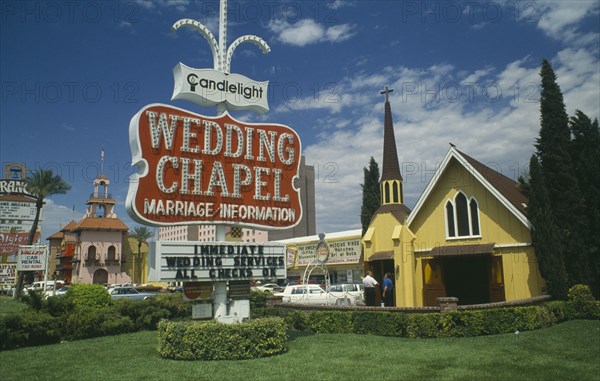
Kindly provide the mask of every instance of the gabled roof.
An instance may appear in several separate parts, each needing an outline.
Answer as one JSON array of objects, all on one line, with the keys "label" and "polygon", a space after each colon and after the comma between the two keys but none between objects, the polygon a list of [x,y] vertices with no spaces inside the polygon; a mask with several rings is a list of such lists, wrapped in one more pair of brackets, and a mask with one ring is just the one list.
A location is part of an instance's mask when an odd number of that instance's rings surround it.
[{"label": "gabled roof", "polygon": [[55,233],[48,237],[47,236],[47,240],[58,239],[62,240],[66,234],[63,233],[67,233],[71,231],[77,224],[74,220],[71,220],[68,224],[64,226],[61,230]]},{"label": "gabled roof", "polygon": [[71,231],[92,230],[122,231],[129,231],[128,227],[118,218],[87,217],[86,217],[79,222]]},{"label": "gabled roof", "polygon": [[77,224],[74,220],[71,220],[62,230],[61,228],[61,232],[67,232],[72,230]]},{"label": "gabled roof", "polygon": [[516,182],[509,178],[483,164],[453,147],[451,147],[431,180],[412,211],[407,220],[408,227],[416,217],[432,191],[446,169],[451,160],[454,159],[471,174],[503,205],[520,221],[529,228],[532,228],[526,214],[526,207],[527,199],[518,188]]},{"label": "gabled roof", "polygon": [[61,231],[59,231],[46,238],[48,240],[62,240],[64,237],[64,233]]}]

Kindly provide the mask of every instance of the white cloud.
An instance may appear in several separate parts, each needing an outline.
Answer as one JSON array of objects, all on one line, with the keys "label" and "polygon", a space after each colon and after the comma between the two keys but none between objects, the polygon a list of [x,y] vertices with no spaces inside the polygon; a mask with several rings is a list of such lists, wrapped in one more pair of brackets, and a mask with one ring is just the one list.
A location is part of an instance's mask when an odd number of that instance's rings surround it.
[{"label": "white cloud", "polygon": [[598,17],[599,11],[600,3],[596,1],[549,1],[535,3],[535,9],[539,14],[539,18],[536,26],[543,31],[549,36],[555,39],[580,46],[588,44],[591,42],[598,42],[599,35],[595,33],[583,35],[577,28],[577,24],[587,17]]},{"label": "white cloud", "polygon": [[[396,90],[390,95],[398,153],[404,178],[406,206],[413,207],[452,142],[461,150],[514,180],[525,171],[539,131],[539,62],[534,62],[526,56],[499,69],[485,67],[468,71],[443,63],[426,67],[389,67],[378,73],[362,72],[339,81],[339,103],[331,106],[305,100],[296,105],[290,104],[278,108],[275,112],[289,112],[313,110],[328,111],[329,115],[315,120],[314,130],[319,131],[317,143],[304,147],[307,165],[315,164],[316,178],[317,230],[327,232],[360,227],[361,186],[363,170],[372,155],[381,166],[383,130],[383,99],[377,95],[383,85],[388,84]],[[600,60],[588,51],[569,48],[559,52],[552,61],[570,115],[577,107],[593,118],[600,114],[600,75],[597,69]],[[461,96],[455,99],[450,90],[460,90]]]},{"label": "white cloud", "polygon": [[304,46],[321,42],[326,42],[335,43],[344,41],[355,35],[354,31],[355,27],[349,24],[343,24],[327,27],[310,19],[304,19],[292,24],[282,20],[274,20],[269,23],[269,29],[277,35],[277,39],[284,44],[303,47]]},{"label": "white cloud", "polygon": [[82,217],[83,213],[72,209],[78,205],[74,205],[68,206],[57,204],[50,198],[45,200],[45,204],[42,210],[42,216],[43,218],[41,223],[42,235],[42,243],[49,236],[59,231],[72,220],[79,221]]}]

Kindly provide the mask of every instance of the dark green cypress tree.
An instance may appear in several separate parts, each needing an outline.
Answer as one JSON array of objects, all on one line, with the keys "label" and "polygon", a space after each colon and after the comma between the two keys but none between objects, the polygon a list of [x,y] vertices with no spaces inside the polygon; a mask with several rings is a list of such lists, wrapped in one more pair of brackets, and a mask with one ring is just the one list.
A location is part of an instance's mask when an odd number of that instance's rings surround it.
[{"label": "dark green cypress tree", "polygon": [[587,224],[585,228],[586,249],[591,269],[591,287],[596,298],[600,297],[600,197],[600,130],[597,118],[592,122],[590,118],[578,109],[575,116],[571,117],[569,126],[572,134],[571,153],[575,169],[575,174],[586,206]]},{"label": "dark green cypress tree", "polygon": [[364,181],[361,185],[363,192],[362,197],[361,216],[362,231],[363,229],[363,236],[368,227],[373,216],[381,204],[380,175],[379,167],[373,156],[370,159],[368,168],[364,167],[363,169],[364,175]]},{"label": "dark green cypress tree", "polygon": [[532,240],[538,262],[540,271],[545,280],[549,294],[556,298],[565,299],[567,295],[568,287],[568,280],[563,253],[564,249],[564,241],[560,230],[556,225],[551,209],[550,202],[544,181],[542,170],[536,156],[532,155],[530,162],[529,177],[529,197],[527,209],[529,219],[532,224]]},{"label": "dark green cypress tree", "polygon": [[592,281],[590,264],[585,235],[587,223],[584,200],[579,187],[571,155],[571,132],[569,128],[569,120],[560,88],[556,80],[556,76],[549,62],[543,60],[540,74],[542,83],[540,102],[541,120],[540,134],[536,145],[540,166],[549,200],[549,208],[554,216],[554,220],[565,242],[563,255],[570,285],[578,283],[590,284]]}]

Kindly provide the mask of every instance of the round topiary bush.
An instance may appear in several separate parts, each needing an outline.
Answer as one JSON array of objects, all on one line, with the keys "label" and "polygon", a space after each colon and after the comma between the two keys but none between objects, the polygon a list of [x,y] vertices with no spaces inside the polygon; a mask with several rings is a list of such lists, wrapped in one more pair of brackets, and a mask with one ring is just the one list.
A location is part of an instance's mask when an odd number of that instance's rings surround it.
[{"label": "round topiary bush", "polygon": [[594,301],[594,297],[588,285],[578,284],[571,287],[568,291],[568,301],[579,303],[584,302],[590,302]]},{"label": "round topiary bush", "polygon": [[235,360],[259,358],[282,353],[287,350],[287,339],[286,326],[284,320],[280,318],[263,318],[237,324],[226,324],[215,322],[183,322],[161,321],[158,326],[158,332],[159,342],[158,351],[161,357],[170,359],[185,360]]},{"label": "round topiary bush", "polygon": [[67,296],[72,301],[75,308],[86,308],[84,307],[100,308],[110,306],[112,302],[112,298],[108,292],[103,286],[96,284],[73,284],[71,287]]}]

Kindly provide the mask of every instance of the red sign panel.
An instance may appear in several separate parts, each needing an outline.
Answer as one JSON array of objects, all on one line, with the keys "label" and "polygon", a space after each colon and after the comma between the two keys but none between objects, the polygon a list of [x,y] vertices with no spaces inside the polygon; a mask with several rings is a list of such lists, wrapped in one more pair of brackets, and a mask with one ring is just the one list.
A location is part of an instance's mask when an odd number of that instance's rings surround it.
[{"label": "red sign panel", "polygon": [[133,163],[139,167],[139,173],[132,178],[126,202],[129,214],[140,223],[161,226],[204,223],[211,224],[226,224],[275,229],[284,229],[294,226],[300,221],[302,214],[299,191],[293,184],[299,173],[301,142],[295,131],[285,125],[248,123],[236,120],[227,113],[217,117],[208,117],[163,104],[147,105],[132,118],[129,131]]},{"label": "red sign panel", "polygon": [[[10,233],[4,232],[0,232],[0,255],[10,255],[18,253],[19,246],[24,245],[28,243],[29,232]],[[40,232],[36,232],[34,238],[34,242],[38,241],[40,236]]]}]

